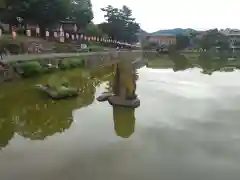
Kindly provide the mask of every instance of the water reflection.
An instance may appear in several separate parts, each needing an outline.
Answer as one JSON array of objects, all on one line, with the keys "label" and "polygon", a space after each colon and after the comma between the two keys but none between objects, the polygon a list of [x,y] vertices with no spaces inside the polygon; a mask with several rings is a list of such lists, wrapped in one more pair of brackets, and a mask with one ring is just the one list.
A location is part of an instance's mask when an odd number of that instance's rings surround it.
[{"label": "water reflection", "polygon": [[[35,79],[18,82],[17,84],[5,84],[0,91],[0,101],[5,103],[0,103],[0,148],[6,147],[11,139],[13,138],[15,133],[16,133],[25,138],[33,140],[42,140],[57,133],[62,133],[71,126],[73,120],[72,115],[73,110],[88,106],[93,103],[95,96],[96,88],[102,81],[102,77],[95,76],[92,79],[91,72],[85,69],[81,70],[76,70],[69,72],[60,72],[53,75],[48,75]],[[41,94],[34,89],[35,84],[40,83],[44,84],[50,81],[54,82],[63,77],[67,79],[71,84],[79,89],[80,93],[79,97],[72,99],[57,101],[53,101],[47,98],[45,94]]]},{"label": "water reflection", "polygon": [[107,100],[111,104],[113,108],[113,112],[114,128],[117,136],[124,138],[128,138],[134,133],[135,125],[135,108],[139,107],[141,101],[137,98],[136,89],[136,81],[138,78],[136,71],[136,69],[131,61],[122,61],[112,66],[114,72],[112,78],[108,82],[106,89],[109,93],[101,95],[99,99],[103,99]]},{"label": "water reflection", "polygon": [[178,52],[171,52],[170,54],[162,56],[160,56],[152,58],[146,57],[148,58],[148,62],[147,67],[152,68],[156,68],[160,69],[171,68],[175,71],[180,71],[196,67],[201,69],[201,73],[209,75],[211,75],[215,72],[219,71],[224,72],[230,72],[240,67],[240,59],[238,58],[232,59],[234,58],[228,58],[228,56],[226,52],[222,52],[217,54],[216,53],[208,52],[203,52],[196,54],[197,53],[187,54],[182,54]]},{"label": "water reflection", "polygon": [[[137,98],[136,91],[136,80],[138,76],[136,74],[136,70],[133,66],[133,65],[129,60],[128,62],[124,62],[117,64],[116,63],[115,72],[115,76],[113,86],[113,93],[116,95],[121,97],[121,100],[134,100]],[[113,111],[114,125],[115,131],[117,135],[123,138],[128,138],[133,134],[135,127],[135,108],[133,107],[122,107],[115,105],[113,105]]]},{"label": "water reflection", "polygon": [[13,138],[14,134],[14,126],[12,122],[11,121],[7,121],[2,118],[0,120],[0,149],[8,145],[9,141]]},{"label": "water reflection", "polygon": [[174,65],[173,70],[175,71],[179,71],[187,69],[193,67],[193,66],[185,56],[179,53],[175,52],[174,52],[170,54],[169,53],[169,57],[174,63]]},{"label": "water reflection", "polygon": [[135,109],[133,108],[126,108],[117,106],[113,106],[113,110],[114,128],[117,135],[123,138],[128,138],[134,133],[135,125]]}]

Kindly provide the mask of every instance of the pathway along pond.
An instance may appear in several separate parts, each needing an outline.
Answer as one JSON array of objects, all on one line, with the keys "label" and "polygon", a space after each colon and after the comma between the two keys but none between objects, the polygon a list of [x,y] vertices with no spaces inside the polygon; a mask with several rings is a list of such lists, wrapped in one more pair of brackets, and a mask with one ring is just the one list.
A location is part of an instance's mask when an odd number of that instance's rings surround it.
[{"label": "pathway along pond", "polygon": [[[147,66],[132,71],[128,66],[121,66],[120,73],[122,79],[120,89],[123,84],[130,88],[135,88],[130,71],[136,73],[136,93],[141,102],[141,106],[135,109],[128,109],[110,106],[108,102],[99,102],[95,99],[103,92],[113,90],[116,65],[95,70],[87,69],[78,69],[46,75],[37,78],[2,84],[0,91],[0,180],[73,180],[77,179],[90,180],[131,180],[135,179],[144,180],[148,179],[155,180],[194,180],[239,180],[240,174],[240,71],[232,67],[240,65],[239,60],[231,61],[223,58],[219,59],[207,58],[204,54],[197,58],[187,58],[181,55],[149,59]],[[63,77],[79,88],[81,92],[79,97],[72,99],[57,101],[50,100],[34,88],[35,84],[51,82],[55,82]]]}]

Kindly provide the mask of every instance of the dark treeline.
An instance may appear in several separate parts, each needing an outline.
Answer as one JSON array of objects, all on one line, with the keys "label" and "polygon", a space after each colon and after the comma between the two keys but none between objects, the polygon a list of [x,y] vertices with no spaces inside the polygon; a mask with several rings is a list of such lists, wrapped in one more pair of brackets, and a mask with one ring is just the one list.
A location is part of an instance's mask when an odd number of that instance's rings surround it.
[{"label": "dark treeline", "polygon": [[137,41],[137,33],[139,29],[139,25],[135,21],[135,20],[132,16],[132,10],[125,6],[120,9],[113,7],[109,5],[101,10],[105,12],[105,21],[99,25],[95,25],[92,21],[94,17],[92,9],[92,5],[90,0],[26,0],[0,0],[0,21],[12,25],[19,25],[19,18],[23,19],[22,20],[22,24],[34,23],[39,25],[41,30],[45,30],[46,28],[50,28],[60,21],[72,21],[76,23],[78,28],[92,36],[106,36],[111,39],[129,42],[129,43]]}]

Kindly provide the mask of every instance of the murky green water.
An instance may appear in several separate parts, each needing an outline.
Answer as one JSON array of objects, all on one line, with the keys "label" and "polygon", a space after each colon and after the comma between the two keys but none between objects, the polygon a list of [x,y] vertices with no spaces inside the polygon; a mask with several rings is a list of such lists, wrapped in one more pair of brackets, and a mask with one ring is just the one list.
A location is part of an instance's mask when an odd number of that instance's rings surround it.
[{"label": "murky green water", "polygon": [[[240,83],[238,79],[240,71],[232,68],[238,61],[210,61],[187,60],[171,61],[163,58],[149,61],[147,66],[137,70],[138,77],[136,92],[141,102],[141,106],[135,109],[129,108],[113,107],[107,102],[99,102],[95,99],[103,92],[108,91],[114,87],[114,78],[116,66],[107,67],[100,70],[78,69],[67,72],[60,72],[18,82],[4,84],[0,90],[0,180],[7,180],[23,179],[28,180],[72,180],[76,179],[99,180],[145,179],[198,180],[238,180],[240,175]],[[67,78],[72,84],[80,88],[81,92],[79,97],[72,99],[57,101],[50,100],[34,88],[35,84],[51,82],[63,77]],[[123,72],[121,77],[128,80],[121,82],[129,87],[132,82],[128,70]]]}]

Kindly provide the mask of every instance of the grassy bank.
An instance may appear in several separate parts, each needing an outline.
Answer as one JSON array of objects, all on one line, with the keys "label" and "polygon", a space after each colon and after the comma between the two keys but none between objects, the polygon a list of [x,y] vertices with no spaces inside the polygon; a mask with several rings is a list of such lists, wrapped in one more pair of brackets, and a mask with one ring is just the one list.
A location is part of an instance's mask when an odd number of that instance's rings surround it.
[{"label": "grassy bank", "polygon": [[[67,41],[63,43],[61,43],[56,40],[46,40],[42,38],[36,37],[29,37],[22,35],[18,35],[16,39],[14,40],[13,40],[11,35],[7,34],[6,34],[0,37],[0,51],[1,53],[4,49],[5,50],[11,54],[36,53],[35,45],[36,46],[37,44],[39,52],[44,53],[62,53],[93,52],[102,52],[110,49],[110,46],[105,46],[105,44],[98,42],[85,42]],[[87,48],[83,49],[81,48],[81,44],[87,44]]]},{"label": "grassy bank", "polygon": [[25,78],[27,77],[31,77],[46,73],[50,73],[55,71],[58,70],[66,70],[84,66],[84,60],[78,57],[71,57],[73,58],[54,59],[55,62],[54,64],[48,63],[51,61],[53,61],[53,59],[51,60],[48,59],[44,60],[35,60],[31,61],[19,62],[11,64],[12,66],[19,75]]}]

